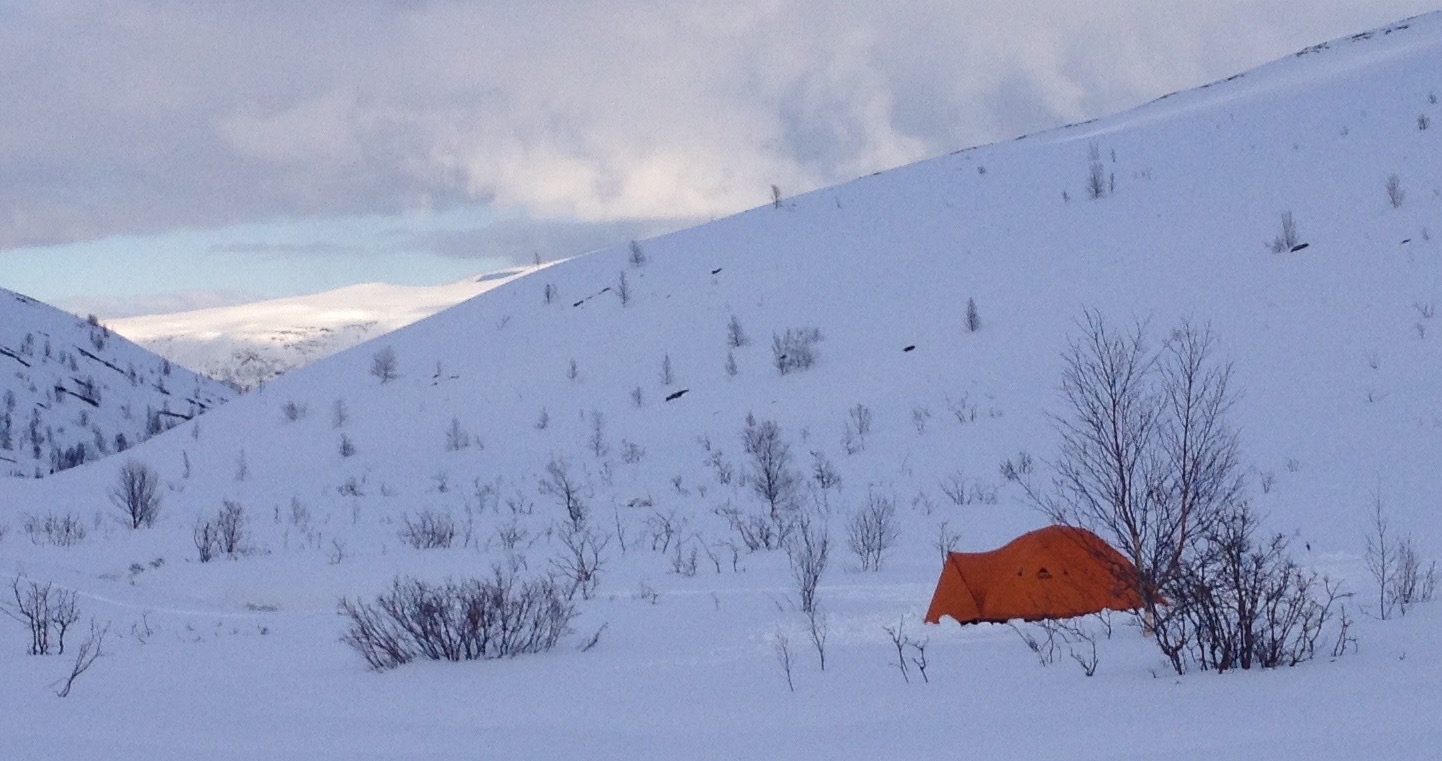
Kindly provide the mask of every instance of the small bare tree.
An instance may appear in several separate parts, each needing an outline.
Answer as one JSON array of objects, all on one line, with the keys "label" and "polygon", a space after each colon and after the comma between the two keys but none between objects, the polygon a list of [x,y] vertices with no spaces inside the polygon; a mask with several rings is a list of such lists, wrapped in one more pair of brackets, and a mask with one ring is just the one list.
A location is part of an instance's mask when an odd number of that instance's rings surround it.
[{"label": "small bare tree", "polygon": [[793,579],[797,585],[800,609],[809,615],[815,611],[817,587],[828,563],[830,535],[828,527],[823,517],[806,510],[797,510],[793,527],[785,547]]},{"label": "small bare tree", "polygon": [[884,496],[874,493],[868,495],[867,505],[852,515],[847,524],[847,544],[860,562],[862,571],[880,571],[886,550],[895,544],[899,537],[894,498]]},{"label": "small bare tree", "polygon": [[1292,212],[1288,211],[1282,214],[1281,219],[1282,232],[1267,245],[1273,253],[1283,253],[1291,251],[1299,245],[1300,241]]},{"label": "small bare tree", "polygon": [[130,529],[152,526],[158,516],[161,499],[158,489],[159,485],[159,474],[147,465],[137,460],[128,460],[119,472],[116,486],[111,489],[110,496],[112,503],[122,511]]},{"label": "small bare tree", "polygon": [[733,314],[728,322],[727,331],[727,346],[730,348],[740,348],[748,345],[750,341],[739,321],[739,319]]},{"label": "small bare tree", "polygon": [[546,467],[546,476],[539,481],[538,490],[541,495],[553,497],[565,511],[573,528],[580,528],[585,522],[589,511],[586,502],[587,490],[576,476],[572,474],[568,464],[563,460],[552,459]]},{"label": "small bare tree", "polygon": [[28,653],[34,655],[64,654],[65,635],[80,616],[77,603],[77,595],[73,590],[55,589],[52,583],[41,584],[19,575],[12,582],[11,588],[13,603],[0,604],[0,612],[25,625],[31,634],[31,641]]},{"label": "small bare tree", "polygon": [[1389,176],[1386,185],[1386,191],[1389,202],[1393,208],[1400,208],[1405,199],[1405,192],[1401,186],[1399,177],[1395,174]]},{"label": "small bare tree", "polygon": [[393,347],[386,346],[373,354],[370,373],[377,378],[384,384],[396,379],[398,375],[398,361]]},{"label": "small bare tree", "polygon": [[90,668],[98,658],[103,655],[103,645],[109,630],[109,624],[100,625],[91,618],[89,637],[78,648],[70,673],[63,679],[56,683],[58,687],[56,695],[62,698],[68,697],[76,680]]},{"label": "small bare tree", "polygon": [[779,519],[783,513],[795,507],[802,478],[792,467],[792,456],[789,446],[782,440],[779,427],[774,421],[758,421],[749,413],[742,433],[743,449],[750,459],[751,468],[750,481],[753,491],[768,505],[772,520]]},{"label": "small bare tree", "polygon": [[974,332],[978,331],[981,325],[977,308],[974,298],[969,298],[967,303],[965,319],[968,332]]}]

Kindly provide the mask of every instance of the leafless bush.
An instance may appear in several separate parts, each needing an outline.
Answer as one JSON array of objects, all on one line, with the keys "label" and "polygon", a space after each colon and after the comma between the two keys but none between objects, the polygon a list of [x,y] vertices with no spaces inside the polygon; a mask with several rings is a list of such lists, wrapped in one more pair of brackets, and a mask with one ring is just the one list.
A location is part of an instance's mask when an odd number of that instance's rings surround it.
[{"label": "leafless bush", "polygon": [[732,349],[739,348],[749,345],[750,341],[739,321],[735,315],[732,315],[727,327],[727,346]]},{"label": "leafless bush", "polygon": [[1106,196],[1108,186],[1105,169],[1101,159],[1099,144],[1093,142],[1088,145],[1088,170],[1086,187],[1088,196],[1095,201]]},{"label": "leafless bush", "polygon": [[894,498],[872,493],[868,495],[867,505],[852,515],[847,524],[847,545],[860,561],[862,571],[880,571],[886,550],[895,544],[899,537]]},{"label": "leafless bush", "polygon": [[1268,244],[1268,248],[1274,253],[1284,253],[1293,250],[1300,243],[1292,212],[1288,211],[1282,214],[1281,218],[1282,232]]},{"label": "leafless bush", "polygon": [[769,550],[778,549],[785,545],[794,526],[787,516],[778,516],[774,518],[764,512],[746,512],[729,505],[716,509],[717,513],[726,519],[731,527],[748,551]]},{"label": "leafless bush", "polygon": [[1403,203],[1405,199],[1405,190],[1401,187],[1399,177],[1395,174],[1389,176],[1386,185],[1386,191],[1389,202],[1393,208],[1399,208]]},{"label": "leafless bush", "polygon": [[551,559],[551,565],[569,581],[569,589],[566,594],[567,600],[572,599],[577,592],[581,593],[583,599],[592,599],[600,581],[599,572],[605,564],[603,552],[612,538],[578,524],[561,524],[558,534],[563,550],[558,557]]},{"label": "leafless bush", "polygon": [[571,471],[568,464],[563,460],[552,459],[546,467],[546,475],[539,483],[538,490],[541,495],[551,497],[564,509],[569,520],[574,528],[580,528],[586,520],[589,510],[586,502],[588,491]]},{"label": "leafless bush", "polygon": [[675,509],[663,514],[658,510],[648,515],[644,521],[646,529],[650,536],[650,550],[665,553],[669,551],[673,542],[677,541],[686,524],[685,518],[679,517]]},{"label": "leafless bush", "polygon": [[1433,561],[1424,567],[1410,536],[1400,538],[1397,547],[1397,562],[1393,580],[1392,597],[1399,612],[1404,615],[1412,604],[1428,602],[1434,598],[1438,579],[1437,563]]},{"label": "leafless bush", "polygon": [[199,562],[208,562],[221,553],[234,559],[249,551],[246,525],[247,519],[243,505],[235,500],[223,500],[222,508],[214,518],[200,522],[193,531],[193,538],[199,554]]},{"label": "leafless bush", "polygon": [[859,404],[848,410],[848,420],[844,426],[843,441],[843,447],[849,456],[864,449],[866,436],[871,432],[872,420],[871,410],[863,404]]},{"label": "leafless bush", "polygon": [[618,279],[616,287],[616,293],[623,307],[629,305],[631,298],[631,291],[626,272],[623,270],[618,273]]},{"label": "leafless bush", "polygon": [[675,381],[672,361],[668,353],[664,355],[659,375],[659,380],[663,386],[668,386],[673,385]]},{"label": "leafless bush", "polygon": [[826,567],[829,557],[829,530],[824,518],[805,510],[798,510],[794,520],[794,527],[785,546],[793,579],[797,585],[800,606],[803,613],[812,613],[815,607],[817,587]]},{"label": "leafless bush", "polygon": [[370,373],[379,379],[382,384],[395,380],[398,376],[398,361],[393,347],[386,346],[373,354]]},{"label": "leafless bush", "polygon": [[407,544],[416,549],[448,548],[452,546],[457,532],[455,521],[450,513],[430,510],[423,510],[413,518],[408,515],[403,516],[403,526],[398,532],[399,538]]},{"label": "leafless bush", "polygon": [[468,432],[463,428],[458,418],[453,417],[446,432],[446,451],[458,451],[470,447],[472,442],[472,438]]},{"label": "leafless bush", "polygon": [[788,637],[782,628],[778,626],[773,636],[773,644],[774,652],[782,668],[786,678],[789,690],[794,694],[795,690],[792,673],[792,664],[793,658]]},{"label": "leafless bush", "polygon": [[973,298],[969,298],[967,303],[965,319],[966,328],[968,332],[974,332],[978,331],[981,325],[977,308]]},{"label": "leafless bush", "polygon": [[915,640],[904,632],[905,617],[903,616],[895,627],[889,626],[882,626],[883,630],[887,633],[895,651],[897,667],[906,682],[910,682],[909,666],[916,666],[925,683],[930,681],[925,671],[928,664],[926,656],[927,639]]},{"label": "leafless bush", "polygon": [[152,526],[158,516],[161,499],[159,491],[159,476],[156,471],[138,460],[128,460],[118,474],[116,485],[110,491],[111,502],[121,510],[129,527],[135,529],[145,526]]},{"label": "leafless bush", "polygon": [[523,580],[497,567],[489,578],[431,584],[412,578],[399,578],[372,603],[342,598],[338,609],[349,625],[341,640],[354,649],[374,671],[395,668],[416,659],[460,661],[501,658],[550,650],[568,631],[576,611],[549,576]]},{"label": "leafless bush", "polygon": [[285,421],[294,422],[304,417],[308,410],[307,405],[293,401],[287,401],[281,408]]},{"label": "leafless bush", "polygon": [[43,517],[33,516],[26,516],[22,528],[34,544],[46,544],[62,547],[69,547],[80,543],[86,538],[88,531],[84,522],[76,515],[68,512],[61,514],[47,513]]},{"label": "leafless bush", "polygon": [[1288,540],[1280,533],[1260,542],[1256,540],[1257,518],[1246,506],[1223,515],[1208,531],[1195,556],[1165,588],[1169,603],[1155,623],[1156,640],[1179,674],[1194,665],[1204,671],[1292,666],[1315,657],[1317,644],[1343,595],[1335,584],[1299,567],[1287,552]]},{"label": "leafless bush", "polygon": [[750,483],[757,496],[767,503],[772,520],[779,520],[783,512],[793,509],[797,503],[801,477],[792,467],[792,455],[789,447],[781,438],[779,426],[773,421],[757,421],[753,415],[748,414],[742,436],[744,451],[751,460]]},{"label": "leafless bush", "polygon": [[821,611],[819,605],[813,605],[812,609],[806,613],[808,621],[808,632],[813,645],[818,655],[820,670],[824,671],[826,666],[826,647],[829,631],[829,620]]},{"label": "leafless bush", "polygon": [[942,520],[938,528],[938,533],[936,543],[934,546],[938,551],[943,562],[945,562],[949,553],[953,552],[960,542],[961,537],[959,533],[951,530],[948,521]]},{"label": "leafless bush", "polygon": [[818,353],[815,345],[823,339],[820,330],[816,328],[788,329],[781,335],[773,334],[773,362],[779,373],[785,375],[795,371],[808,369],[815,363]]},{"label": "leafless bush", "polygon": [[629,251],[629,263],[634,267],[640,267],[646,264],[647,257],[639,243],[634,240],[630,242]]},{"label": "leafless bush", "polygon": [[77,678],[85,673],[103,653],[104,640],[108,634],[109,624],[100,625],[92,619],[90,623],[90,633],[86,641],[82,643],[76,652],[76,656],[69,674],[58,683],[59,688],[56,693],[59,698],[68,697]]},{"label": "leafless bush", "polygon": [[11,586],[13,603],[0,604],[0,611],[26,626],[32,636],[28,651],[30,655],[64,654],[65,635],[79,617],[76,592],[69,590],[55,588],[52,583],[40,584],[21,576],[14,579]]}]

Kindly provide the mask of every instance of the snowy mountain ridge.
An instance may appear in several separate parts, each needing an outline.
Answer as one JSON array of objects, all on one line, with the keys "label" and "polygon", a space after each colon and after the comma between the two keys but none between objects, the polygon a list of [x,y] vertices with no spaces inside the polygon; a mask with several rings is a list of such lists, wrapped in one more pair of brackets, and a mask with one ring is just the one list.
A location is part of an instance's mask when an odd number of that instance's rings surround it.
[{"label": "snowy mountain ridge", "polygon": [[0,472],[7,476],[37,477],[76,466],[121,451],[231,398],[235,393],[225,385],[180,368],[116,335],[97,322],[89,322],[21,295],[0,288],[0,387],[3,391],[3,406],[0,410]]},{"label": "snowy mountain ridge", "polygon": [[[0,695],[17,754],[101,757],[119,743],[147,759],[250,758],[279,750],[312,758],[468,758],[483,752],[510,758],[932,758],[955,744],[986,758],[1429,758],[1442,740],[1442,655],[1433,644],[1442,608],[1429,602],[1385,621],[1364,556],[1374,507],[1429,560],[1441,554],[1442,334],[1442,144],[1442,14],[1429,14],[1106,119],[924,161],[647,241],[569,260],[293,372],[128,453],[156,473],[163,500],[153,528],[124,529],[105,498],[124,464],[107,460],[44,480],[0,482],[1,571],[76,591],[85,610],[123,633],[63,702],[44,693],[69,664],[0,647],[13,687]],[[1000,472],[1003,461],[1031,462],[1041,483],[1054,474],[1063,357],[1087,309],[1158,344],[1183,320],[1210,327],[1240,397],[1227,413],[1241,440],[1250,502],[1302,567],[1342,586],[1346,617],[1331,620],[1314,659],[1287,670],[1178,675],[1127,615],[1085,619],[1080,640],[1025,625],[921,626],[944,550],[989,550],[1047,521]],[[546,654],[463,664],[415,663],[377,675],[344,643],[338,600],[370,601],[401,576],[436,581],[506,573],[573,578],[579,563],[590,570],[567,635]],[[754,449],[771,430],[798,500],[830,539],[814,620],[800,611],[795,570],[773,534]],[[896,534],[874,571],[849,546],[857,515],[890,509]],[[95,527],[82,541],[62,546],[19,527],[19,507]],[[203,558],[203,529],[229,517],[245,541],[221,557]]]},{"label": "snowy mountain ridge", "polygon": [[403,286],[381,283],[360,284],[309,295],[175,313],[131,317],[107,321],[107,327],[175,363],[248,390],[283,374],[411,323],[533,271],[536,267],[521,267],[472,277],[439,286]]}]

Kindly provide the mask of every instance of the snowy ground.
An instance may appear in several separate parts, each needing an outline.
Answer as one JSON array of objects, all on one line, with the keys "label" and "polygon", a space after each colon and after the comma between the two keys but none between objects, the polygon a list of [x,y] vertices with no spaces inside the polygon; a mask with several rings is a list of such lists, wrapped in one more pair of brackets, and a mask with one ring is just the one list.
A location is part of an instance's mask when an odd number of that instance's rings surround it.
[{"label": "snowy ground", "polygon": [[[1438,451],[1442,444],[1442,326],[1427,306],[1442,301],[1442,126],[1418,129],[1442,116],[1442,16],[1432,14],[1097,122],[939,158],[643,243],[641,265],[624,246],[560,264],[275,381],[130,453],[160,471],[166,501],[156,527],[124,530],[104,497],[121,462],[101,461],[51,479],[0,484],[0,569],[80,590],[85,613],[112,624],[109,652],[63,701],[48,692],[69,659],[23,655],[22,630],[11,624],[0,659],[12,687],[0,696],[8,752],[20,758],[931,758],[947,752],[998,758],[1427,758],[1442,743],[1438,604],[1381,622],[1361,557],[1373,498],[1429,559],[1442,547]],[[1064,654],[1045,667],[1008,626],[920,625],[939,567],[938,537],[953,533],[957,549],[989,549],[1043,521],[998,474],[998,463],[1024,449],[1044,462],[1056,450],[1045,412],[1056,411],[1061,353],[1085,305],[1121,324],[1144,318],[1160,334],[1185,317],[1212,325],[1243,395],[1234,413],[1252,475],[1251,498],[1309,567],[1346,581],[1357,651],[1281,671],[1177,676],[1123,615],[1100,645],[1098,673],[1090,678]],[[559,505],[537,487],[552,460],[576,475],[607,544],[599,591],[553,653],[494,662],[413,665],[376,675],[340,642],[339,597],[375,595],[398,573],[433,579],[479,573],[502,561],[543,573],[558,554]],[[801,471],[823,456],[842,474],[841,488],[826,491],[834,555],[818,592],[830,629],[826,672],[819,670],[782,552],[730,553],[736,537],[717,509],[759,509],[738,475],[746,470],[739,434],[747,414],[778,423]],[[902,534],[880,573],[862,573],[845,547],[844,522],[872,493],[897,500]],[[246,506],[253,554],[199,564],[191,530],[229,499]],[[814,368],[782,376],[772,367],[771,335],[814,326],[824,335]],[[75,547],[39,545],[20,530],[21,515],[68,511],[93,528]],[[463,529],[452,549],[412,550],[396,532],[424,509],[449,514]],[[929,639],[929,682],[903,682],[884,625]],[[1308,248],[1280,255],[1266,249],[1290,209]],[[1085,191],[1092,144],[1116,187],[1094,201]],[[751,338],[727,373],[726,325],[733,314]],[[793,694],[775,655],[778,631],[794,649]],[[399,376],[385,383],[370,371],[385,348],[395,352]],[[871,432],[844,444],[857,404],[870,411]],[[967,298],[979,304],[981,330],[963,328]],[[1384,188],[1395,173],[1407,195],[1394,207]],[[976,499],[957,505],[944,494],[957,483]],[[503,536],[526,533],[508,553]]]},{"label": "snowy ground", "polygon": [[316,294],[231,306],[119,319],[107,323],[110,328],[171,361],[247,389],[328,356],[417,321],[538,269],[534,267],[520,267],[435,286],[403,286],[380,283],[361,284]]}]

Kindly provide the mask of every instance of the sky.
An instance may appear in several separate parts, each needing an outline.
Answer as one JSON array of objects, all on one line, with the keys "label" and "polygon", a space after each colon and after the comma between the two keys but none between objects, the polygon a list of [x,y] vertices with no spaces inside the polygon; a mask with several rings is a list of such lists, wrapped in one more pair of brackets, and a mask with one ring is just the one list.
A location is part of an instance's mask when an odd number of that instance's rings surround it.
[{"label": "sky", "polygon": [[649,3],[626,0],[534,0],[525,4],[455,0],[268,0],[198,3],[187,0],[0,0],[0,206],[0,285],[64,307],[109,317],[311,292],[359,282],[437,283],[538,258],[549,260],[698,223],[769,202],[772,184],[791,195],[943,153],[1119,111],[1173,91],[1220,79],[1307,46],[1438,8],[1439,0],[919,0],[898,4],[857,0]]}]

